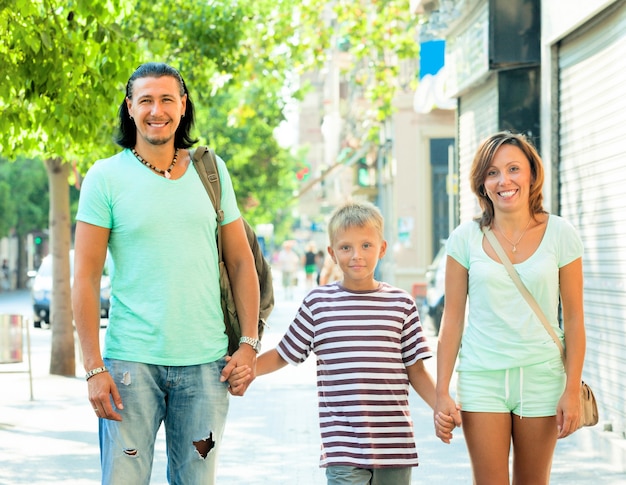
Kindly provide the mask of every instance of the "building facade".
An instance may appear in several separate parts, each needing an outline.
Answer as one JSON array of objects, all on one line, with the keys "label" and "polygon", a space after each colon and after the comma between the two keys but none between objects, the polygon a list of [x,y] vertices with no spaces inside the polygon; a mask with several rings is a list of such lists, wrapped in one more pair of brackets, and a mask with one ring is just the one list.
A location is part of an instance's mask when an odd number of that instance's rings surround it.
[{"label": "building facade", "polygon": [[458,145],[455,170],[459,178],[459,223],[471,219],[478,211],[477,201],[469,189],[469,171],[473,155],[481,139],[494,132],[505,129],[527,133],[537,146],[546,166],[545,203],[547,209],[568,219],[580,233],[584,244],[584,299],[587,334],[587,351],[583,377],[592,385],[600,404],[601,425],[593,429],[599,446],[605,446],[621,467],[626,463],[626,382],[624,378],[626,346],[626,221],[623,217],[626,201],[620,193],[626,179],[626,37],[626,0],[432,0],[413,2],[428,20],[436,22],[446,41],[446,65],[451,71],[447,92],[458,100],[456,136]]}]

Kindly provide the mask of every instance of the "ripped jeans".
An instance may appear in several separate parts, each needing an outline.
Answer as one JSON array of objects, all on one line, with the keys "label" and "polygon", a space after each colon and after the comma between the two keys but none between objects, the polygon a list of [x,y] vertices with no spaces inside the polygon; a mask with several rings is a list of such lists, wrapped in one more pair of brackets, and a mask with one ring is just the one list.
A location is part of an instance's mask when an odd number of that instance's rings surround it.
[{"label": "ripped jeans", "polygon": [[229,404],[227,384],[219,381],[221,371],[226,363],[223,359],[212,363],[192,366],[161,366],[109,359],[105,359],[105,364],[113,378],[120,393],[124,408],[118,411],[122,417],[122,422],[99,419],[99,432],[102,474],[102,485],[148,485],[150,481],[156,436],[162,421],[165,425],[168,483],[173,485],[214,484],[218,451],[221,443]]}]

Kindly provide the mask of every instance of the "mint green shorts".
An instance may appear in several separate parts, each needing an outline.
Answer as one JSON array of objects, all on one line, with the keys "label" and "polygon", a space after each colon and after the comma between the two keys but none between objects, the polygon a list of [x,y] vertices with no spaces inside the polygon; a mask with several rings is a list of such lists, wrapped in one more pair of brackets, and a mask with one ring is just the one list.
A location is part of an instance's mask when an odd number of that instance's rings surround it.
[{"label": "mint green shorts", "polygon": [[565,388],[566,378],[562,361],[560,357],[549,361],[533,365],[502,370],[486,371],[459,371],[457,382],[457,400],[463,411],[475,412],[512,413],[522,417],[543,417],[556,415],[556,408],[559,400]]}]

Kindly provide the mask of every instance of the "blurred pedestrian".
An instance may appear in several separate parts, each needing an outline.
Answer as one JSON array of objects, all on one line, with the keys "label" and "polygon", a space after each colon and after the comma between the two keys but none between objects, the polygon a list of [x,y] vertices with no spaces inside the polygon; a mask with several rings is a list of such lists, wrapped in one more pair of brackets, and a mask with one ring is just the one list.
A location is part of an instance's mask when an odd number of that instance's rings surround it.
[{"label": "blurred pedestrian", "polygon": [[324,285],[338,281],[341,281],[343,277],[343,273],[330,254],[326,254],[324,259],[322,268],[320,272],[319,280],[319,284]]},{"label": "blurred pedestrian", "polygon": [[[216,220],[214,208],[191,162],[190,148],[196,141],[190,135],[195,113],[187,88],[179,72],[167,64],[151,63],[141,65],[130,77],[119,111],[120,153],[95,163],[88,172],[82,185],[76,223],[73,310],[84,359],[89,399],[98,419],[103,484],[147,484],[150,480],[157,429],[164,423],[167,438],[168,478],[169,484],[214,483],[217,459],[228,410],[228,384],[220,380],[221,373],[226,379],[237,364],[254,369],[258,348],[257,331],[260,285],[227,168],[221,158],[217,159],[221,183],[224,218],[222,223],[223,255],[232,285],[243,338],[227,366],[225,359],[228,345],[221,306],[216,241]],[[112,289],[110,314],[103,352],[100,347],[99,288],[108,245],[110,252]],[[229,390],[234,394],[244,394],[245,384]]]},{"label": "blurred pedestrian", "polygon": [[319,285],[320,283],[320,278],[322,269],[324,265],[325,258],[325,254],[323,250],[318,250],[315,256],[316,274],[316,284]]},{"label": "blurred pedestrian", "polygon": [[[316,353],[320,427],[322,438],[321,467],[326,468],[327,484],[332,485],[353,484],[410,485],[412,468],[418,465],[418,459],[408,402],[410,385],[431,408],[435,403],[435,382],[424,366],[424,360],[432,356],[423,331],[414,299],[404,291],[374,279],[374,271],[379,260],[385,255],[387,244],[383,237],[383,217],[376,207],[367,203],[347,203],[334,213],[328,226],[330,243],[328,251],[343,273],[342,281],[315,288],[306,296],[289,328],[277,347],[259,356],[257,363],[258,376],[273,372],[289,364],[297,365],[305,361],[311,352]],[[442,416],[438,421],[449,433],[441,439],[449,440],[457,418]],[[238,378],[245,380],[248,375],[242,368]]]},{"label": "blurred pedestrian", "polygon": [[285,299],[293,299],[293,289],[297,284],[297,278],[300,265],[300,258],[293,248],[294,243],[290,240],[284,242],[278,256],[278,263],[281,274],[282,283]]},{"label": "blurred pedestrian", "polygon": [[9,264],[7,259],[3,259],[3,260],[0,272],[0,290],[4,291],[8,291],[11,287],[10,272]]},{"label": "blurred pedestrian", "polygon": [[309,290],[313,288],[315,281],[315,276],[317,271],[316,258],[315,246],[313,243],[309,243],[306,248],[304,256],[304,267],[305,275],[306,289]]},{"label": "blurred pedestrian", "polygon": [[[448,413],[460,405],[465,438],[471,460],[475,484],[509,483],[509,455],[512,444],[512,484],[548,485],[556,440],[576,431],[579,415],[581,376],[585,351],[582,261],[583,248],[580,237],[569,222],[544,210],[542,205],[544,176],[542,162],[536,150],[524,136],[503,132],[488,137],[478,148],[471,170],[471,186],[480,203],[482,214],[476,219],[462,224],[453,231],[448,240],[445,285],[445,304],[439,338],[437,376],[437,412]],[[563,365],[559,349],[514,283],[483,231],[492,231],[516,270],[567,349],[566,370]],[[458,355],[457,403],[449,395],[450,380]],[[559,325],[559,310],[562,309],[563,325]],[[466,318],[466,300],[470,306]]]}]

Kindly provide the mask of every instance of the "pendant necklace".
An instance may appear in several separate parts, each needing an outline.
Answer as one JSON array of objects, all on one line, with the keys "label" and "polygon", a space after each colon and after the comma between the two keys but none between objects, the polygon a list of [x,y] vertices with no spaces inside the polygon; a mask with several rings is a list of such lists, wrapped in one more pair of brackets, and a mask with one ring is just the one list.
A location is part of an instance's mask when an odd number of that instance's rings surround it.
[{"label": "pendant necklace", "polygon": [[496,229],[497,227],[499,233],[512,245],[512,252],[515,253],[517,249],[516,248],[519,243],[527,231],[532,220],[532,216],[528,222],[524,230],[521,235],[515,243],[512,242],[503,232],[500,228],[496,226]]},{"label": "pendant necklace", "polygon": [[138,160],[149,168],[168,179],[172,178],[171,177],[171,171],[174,167],[177,161],[178,149],[177,147],[172,161],[170,165],[166,170],[162,170],[155,166],[150,163],[141,157],[133,147],[131,150],[134,155]]}]

